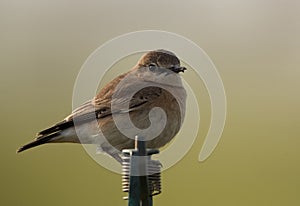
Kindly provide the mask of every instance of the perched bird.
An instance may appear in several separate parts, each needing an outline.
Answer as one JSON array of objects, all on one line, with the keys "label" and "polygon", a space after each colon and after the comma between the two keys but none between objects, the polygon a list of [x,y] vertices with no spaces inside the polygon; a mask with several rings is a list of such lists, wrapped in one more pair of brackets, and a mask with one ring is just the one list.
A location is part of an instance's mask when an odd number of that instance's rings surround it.
[{"label": "perched bird", "polygon": [[[177,134],[182,124],[185,113],[186,96],[186,92],[182,84],[179,73],[186,71],[185,67],[180,66],[180,61],[172,52],[160,49],[146,53],[131,70],[117,77],[110,82],[91,100],[85,103],[80,107],[76,109],[62,121],[38,133],[36,138],[31,142],[19,148],[16,152],[21,152],[30,148],[47,143],[57,143],[68,142],[86,144],[96,144],[100,150],[108,154],[121,163],[121,149],[127,149],[134,148],[134,138],[139,132],[148,128],[154,125],[153,129],[147,133],[148,138],[146,144],[147,148],[159,148],[171,141],[173,137]],[[152,117],[154,114],[155,124],[151,125],[151,110],[158,107],[164,111],[165,116],[158,112],[152,112]],[[161,125],[165,127],[158,131]],[[163,123],[163,115],[166,121]]]}]

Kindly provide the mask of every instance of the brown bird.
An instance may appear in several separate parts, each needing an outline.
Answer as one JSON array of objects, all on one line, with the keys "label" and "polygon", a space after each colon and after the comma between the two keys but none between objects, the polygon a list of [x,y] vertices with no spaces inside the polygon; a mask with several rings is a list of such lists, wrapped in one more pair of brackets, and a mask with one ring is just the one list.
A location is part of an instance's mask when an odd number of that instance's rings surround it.
[{"label": "brown bird", "polygon": [[[127,149],[134,148],[134,138],[136,135],[144,137],[147,148],[159,148],[171,141],[173,137],[177,134],[182,124],[185,113],[186,93],[181,81],[180,72],[184,72],[186,68],[180,66],[180,61],[172,52],[164,50],[155,50],[145,54],[131,70],[117,77],[105,86],[94,98],[75,110],[62,121],[38,133],[36,138],[31,142],[19,148],[16,152],[21,152],[30,148],[47,143],[56,143],[69,142],[85,144],[94,144],[98,145],[98,149],[108,154],[121,163],[121,149]],[[164,112],[156,109],[161,108]]]}]

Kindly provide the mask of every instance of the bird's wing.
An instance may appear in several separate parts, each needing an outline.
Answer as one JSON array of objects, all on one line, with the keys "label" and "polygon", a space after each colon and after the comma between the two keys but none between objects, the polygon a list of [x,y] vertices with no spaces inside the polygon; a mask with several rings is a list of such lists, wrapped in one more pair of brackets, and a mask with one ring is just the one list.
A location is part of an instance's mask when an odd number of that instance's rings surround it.
[{"label": "bird's wing", "polygon": [[[71,115],[70,115],[62,121],[38,133],[37,139],[42,136],[66,129],[74,125],[74,121],[79,124],[88,122],[96,119],[100,119],[108,116],[114,113],[125,113],[133,111],[137,109],[142,105],[153,101],[161,95],[162,89],[158,87],[147,87],[135,93],[132,98],[128,95],[128,91],[134,89],[136,82],[129,82],[123,85],[121,90],[118,95],[114,96],[114,92],[119,82],[123,79],[126,73],[119,76],[113,80],[104,87],[93,100],[88,101],[81,106],[74,110]],[[111,105],[114,105],[114,111],[111,110]]]},{"label": "bird's wing", "polygon": [[[45,129],[41,131],[37,134],[37,136],[36,140],[41,138],[42,136],[50,134],[56,132],[61,131],[70,127],[74,125],[73,120],[74,119],[68,117],[52,126]],[[88,101],[73,111],[71,115],[84,110],[87,111],[91,111],[93,107],[92,106],[91,101]]]}]

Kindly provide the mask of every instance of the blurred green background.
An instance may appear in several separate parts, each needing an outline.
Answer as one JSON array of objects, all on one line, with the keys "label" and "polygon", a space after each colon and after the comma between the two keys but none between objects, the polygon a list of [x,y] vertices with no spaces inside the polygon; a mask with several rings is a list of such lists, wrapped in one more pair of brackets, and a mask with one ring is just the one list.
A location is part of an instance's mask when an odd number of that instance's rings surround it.
[{"label": "blurred green background", "polygon": [[[193,72],[186,72],[184,78],[194,87],[199,87],[199,94],[201,114],[201,130],[195,144],[182,161],[163,173],[163,193],[154,199],[154,205],[179,205],[183,204],[196,205],[263,205],[299,205],[300,177],[300,136],[299,117],[300,37],[300,2],[292,0],[282,1],[276,0],[182,1],[73,1],[1,0],[0,4],[1,134],[1,177],[0,205],[21,205],[25,206],[48,205],[127,205],[122,197],[120,176],[101,167],[89,157],[81,146],[72,144],[43,146],[21,154],[14,154],[17,147],[33,139],[36,132],[64,118],[71,110],[73,84],[83,62],[100,45],[116,36],[137,30],[154,29],[170,31],[185,36],[195,42],[206,51],[217,67],[223,80],[227,96],[228,105],[226,126],[221,140],[213,155],[206,161],[200,164],[197,160],[209,123],[210,108],[206,92],[200,80],[194,78]],[[127,65],[134,65],[136,61],[130,61]]]}]

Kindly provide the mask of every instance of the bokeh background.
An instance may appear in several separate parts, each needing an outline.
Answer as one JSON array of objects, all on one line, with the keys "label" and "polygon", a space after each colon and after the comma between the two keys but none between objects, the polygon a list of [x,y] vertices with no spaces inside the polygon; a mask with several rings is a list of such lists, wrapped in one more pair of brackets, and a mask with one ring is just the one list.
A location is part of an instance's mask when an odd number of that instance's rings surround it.
[{"label": "bokeh background", "polygon": [[[209,125],[210,111],[207,93],[200,79],[195,78],[192,71],[185,73],[184,78],[199,92],[197,97],[200,101],[201,117],[200,131],[197,140],[186,156],[177,164],[163,173],[163,193],[154,199],[155,205],[240,205],[248,206],[259,205],[299,205],[300,171],[299,83],[300,71],[300,5],[299,1],[259,0],[161,1],[92,1],[76,1],[0,0],[0,40],[1,146],[0,205],[21,205],[25,206],[48,205],[127,205],[122,197],[120,176],[101,167],[89,157],[81,146],[69,144],[44,146],[19,154],[14,154],[17,147],[31,140],[36,132],[62,119],[71,112],[73,84],[84,60],[100,45],[118,35],[138,30],[153,29],[170,31],[187,37],[203,48],[214,62],[223,80],[228,100],[227,121],[221,141],[211,157],[203,163],[196,161]],[[137,57],[131,57],[123,63],[129,66],[134,65]],[[106,76],[108,82],[116,73],[112,72]]]}]

